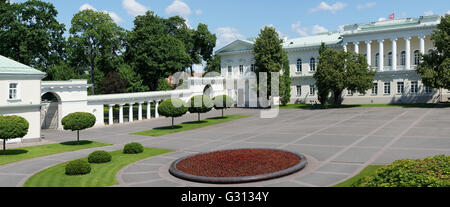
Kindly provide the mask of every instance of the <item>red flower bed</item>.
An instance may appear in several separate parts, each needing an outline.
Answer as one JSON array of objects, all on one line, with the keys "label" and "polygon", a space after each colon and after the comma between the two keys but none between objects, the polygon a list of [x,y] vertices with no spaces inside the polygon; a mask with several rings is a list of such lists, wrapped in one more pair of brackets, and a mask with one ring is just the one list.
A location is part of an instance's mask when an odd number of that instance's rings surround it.
[{"label": "red flower bed", "polygon": [[240,149],[236,150],[226,150],[202,154],[187,158],[179,162],[176,166],[177,169],[185,173],[198,176],[217,177],[231,177],[252,176],[271,173],[283,170],[294,166],[301,162],[301,158],[292,153],[278,150],[260,149]]}]

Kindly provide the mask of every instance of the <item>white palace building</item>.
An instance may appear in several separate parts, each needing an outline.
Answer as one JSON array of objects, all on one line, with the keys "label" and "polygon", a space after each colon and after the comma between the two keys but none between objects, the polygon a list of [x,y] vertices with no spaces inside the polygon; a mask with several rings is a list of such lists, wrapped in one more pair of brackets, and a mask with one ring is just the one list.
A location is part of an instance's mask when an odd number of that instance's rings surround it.
[{"label": "white palace building", "polygon": [[[194,95],[206,94],[212,97],[217,95],[228,94],[236,100],[238,107],[249,107],[256,106],[256,93],[248,93],[253,89],[244,77],[247,72],[254,70],[253,42],[248,40],[237,40],[215,52],[221,56],[221,76],[208,78],[189,78],[185,88],[180,90],[88,96],[87,89],[92,86],[85,80],[55,81],[42,81],[46,74],[40,71],[7,58],[0,55],[0,115],[16,115],[24,117],[30,123],[29,132],[23,139],[8,140],[11,142],[28,142],[41,140],[41,129],[62,129],[61,119],[68,114],[74,112],[89,112],[96,116],[96,127],[123,123],[155,118],[159,118],[158,111],[151,112],[152,106],[157,108],[159,103],[164,100],[176,97],[186,101]],[[415,70],[419,61],[418,54],[426,52],[434,48],[430,35],[440,21],[440,16],[427,16],[425,17],[382,21],[364,25],[346,25],[342,33],[332,32],[307,37],[285,40],[282,46],[287,50],[290,62],[290,72],[292,80],[292,103],[306,103],[317,98],[315,83],[313,77],[318,61],[318,49],[323,41],[329,48],[342,49],[365,54],[371,67],[377,71],[373,85],[373,89],[364,94],[358,94],[347,90],[344,95],[344,103],[420,103],[437,102],[439,94],[436,89],[424,87],[419,76]],[[448,91],[444,91],[446,101],[450,95]],[[137,111],[127,110],[136,105]]]},{"label": "white palace building", "polygon": [[[356,24],[344,26],[344,32],[331,32],[323,33],[313,36],[284,40],[283,47],[288,53],[290,65],[291,82],[291,103],[308,103],[312,100],[317,100],[317,90],[313,76],[318,63],[319,49],[323,41],[328,48],[341,49],[364,54],[370,67],[377,71],[372,89],[363,94],[356,93],[351,91],[344,91],[344,104],[371,104],[406,103],[424,103],[437,102],[439,98],[438,90],[423,86],[420,77],[415,70],[419,62],[419,53],[424,54],[434,49],[433,41],[429,38],[440,22],[440,16],[426,16],[418,18],[410,18],[381,21],[363,25]],[[237,40],[220,49],[215,53],[221,56],[221,73],[224,78],[241,79],[247,72],[255,70],[253,50],[254,41],[249,40]],[[226,92],[237,99],[246,99],[245,89],[235,90],[230,89]],[[444,91],[443,100],[447,100],[450,95],[448,91]]]}]

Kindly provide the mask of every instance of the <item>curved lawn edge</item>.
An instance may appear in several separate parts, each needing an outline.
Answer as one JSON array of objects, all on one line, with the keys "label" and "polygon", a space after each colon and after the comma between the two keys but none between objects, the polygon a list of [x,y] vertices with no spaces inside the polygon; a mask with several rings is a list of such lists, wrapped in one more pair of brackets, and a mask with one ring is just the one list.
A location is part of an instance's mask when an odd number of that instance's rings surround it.
[{"label": "curved lawn edge", "polygon": [[[51,167],[41,171],[33,175],[25,182],[24,187],[102,187],[115,185],[119,184],[116,179],[116,175],[119,171],[121,169],[131,164],[140,160],[174,151],[173,150],[152,148],[144,148],[144,152],[137,154],[123,154],[121,150],[113,151],[109,153],[112,155],[112,161],[107,163],[99,164],[91,164],[91,173],[86,175],[70,176],[65,175],[65,165],[69,162],[65,162]],[[87,157],[82,158],[87,161]]]},{"label": "curved lawn edge", "polygon": [[352,184],[356,183],[360,179],[370,175],[373,175],[377,169],[378,169],[384,166],[385,165],[368,165],[368,166],[364,168],[364,169],[354,176],[344,181],[333,186],[331,187],[352,187]]},{"label": "curved lawn edge", "polygon": [[59,143],[40,145],[25,147],[7,149],[7,155],[2,155],[0,151],[0,167],[4,165],[17,162],[31,159],[63,153],[76,151],[93,148],[108,146],[113,145],[106,143],[98,142],[94,141],[82,140],[80,145],[75,145],[76,141],[65,142]]},{"label": "curved lawn edge", "polygon": [[197,121],[185,122],[174,126],[173,128],[170,126],[161,127],[155,128],[151,130],[132,133],[129,133],[133,135],[155,136],[162,136],[168,134],[176,133],[184,131],[192,130],[200,128],[214,125],[227,122],[234,120],[250,117],[250,115],[227,115],[222,118],[223,117],[215,117],[204,119],[199,122]]}]

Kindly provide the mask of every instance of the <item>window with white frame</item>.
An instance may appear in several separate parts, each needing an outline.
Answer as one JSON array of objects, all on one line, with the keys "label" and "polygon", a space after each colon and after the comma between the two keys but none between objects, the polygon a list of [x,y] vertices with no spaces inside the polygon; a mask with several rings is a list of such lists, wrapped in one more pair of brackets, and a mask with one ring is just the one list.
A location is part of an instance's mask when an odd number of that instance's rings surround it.
[{"label": "window with white frame", "polygon": [[377,95],[378,93],[378,83],[373,83],[372,92],[373,95]]},{"label": "window with white frame", "polygon": [[296,64],[297,68],[297,72],[302,72],[302,60],[300,59],[297,60],[297,66]]},{"label": "window with white frame", "polygon": [[252,71],[250,72],[255,72],[255,64],[251,64],[250,70]]},{"label": "window with white frame", "polygon": [[310,71],[315,71],[316,69],[316,63],[315,58],[311,58],[310,61]]},{"label": "window with white frame", "polygon": [[244,66],[242,65],[239,66],[239,71],[240,75],[243,75],[244,71]]},{"label": "window with white frame", "polygon": [[315,85],[310,85],[310,94],[308,95],[312,96],[315,96]]},{"label": "window with white frame", "polygon": [[232,66],[228,66],[228,76],[232,76]]},{"label": "window with white frame", "polygon": [[379,54],[378,52],[375,56],[375,67],[379,67]]},{"label": "window with white frame", "polygon": [[433,88],[431,87],[426,86],[425,89],[425,93],[432,93],[433,92]]},{"label": "window with white frame", "polygon": [[384,83],[384,94],[388,95],[389,93],[390,95],[391,91],[390,83]]},{"label": "window with white frame", "polygon": [[388,55],[388,66],[392,66],[392,52],[389,52]]},{"label": "window with white frame", "polygon": [[10,83],[9,86],[9,99],[15,99],[19,98],[17,96],[17,89],[18,83]]},{"label": "window with white frame", "polygon": [[404,92],[404,82],[397,82],[397,94],[403,94]]},{"label": "window with white frame", "polygon": [[415,65],[419,65],[420,60],[419,51],[420,50],[416,50],[414,53],[414,63]]},{"label": "window with white frame", "polygon": [[406,53],[407,52],[403,51],[401,53],[401,64],[402,66],[406,65]]},{"label": "window with white frame", "polygon": [[302,94],[301,87],[299,84],[297,87],[296,85],[296,93],[297,97],[301,97]]},{"label": "window with white frame", "polygon": [[412,81],[411,84],[411,93],[418,93],[418,82],[416,81]]}]

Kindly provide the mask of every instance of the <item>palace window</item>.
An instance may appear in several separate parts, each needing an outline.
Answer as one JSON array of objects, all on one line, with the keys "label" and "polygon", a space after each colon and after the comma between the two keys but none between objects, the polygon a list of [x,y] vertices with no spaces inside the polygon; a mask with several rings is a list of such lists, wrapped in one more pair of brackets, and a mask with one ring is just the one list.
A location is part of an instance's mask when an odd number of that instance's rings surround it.
[{"label": "palace window", "polygon": [[10,83],[9,86],[9,99],[17,99],[17,89],[18,83]]},{"label": "palace window", "polygon": [[297,97],[301,97],[302,93],[301,88],[301,86],[296,86],[296,91]]},{"label": "palace window", "polygon": [[384,83],[384,94],[386,94],[386,95],[391,93],[390,83]]},{"label": "palace window", "polygon": [[231,78],[232,74],[232,66],[228,66],[228,76],[230,76]]},{"label": "palace window", "polygon": [[244,69],[243,65],[240,65],[239,67],[239,71],[240,75],[243,75],[244,71]]},{"label": "palace window", "polygon": [[415,65],[419,65],[420,61],[419,52],[419,50],[416,50],[414,53],[414,63]]},{"label": "palace window", "polygon": [[411,84],[411,93],[418,93],[418,82],[416,81],[412,81]]},{"label": "palace window", "polygon": [[349,96],[353,96],[354,92],[351,90],[347,90],[347,95]]},{"label": "palace window", "polygon": [[407,52],[403,51],[401,53],[401,65],[404,65],[402,66],[406,65],[406,53]]},{"label": "palace window", "polygon": [[299,59],[297,61],[297,72],[302,72],[302,61],[303,60]]},{"label": "palace window", "polygon": [[375,67],[379,67],[379,54],[378,52],[375,56]]},{"label": "palace window", "polygon": [[433,88],[431,87],[425,87],[425,93],[432,93],[433,92]]},{"label": "palace window", "polygon": [[392,52],[389,52],[388,55],[388,66],[392,66]]},{"label": "palace window", "polygon": [[373,95],[377,95],[378,93],[378,83],[373,83],[372,93]]},{"label": "palace window", "polygon": [[251,64],[250,70],[252,71],[250,72],[255,72],[255,64]]},{"label": "palace window", "polygon": [[310,85],[310,94],[308,95],[312,96],[315,96],[315,85]]},{"label": "palace window", "polygon": [[403,94],[404,92],[404,82],[397,82],[397,94]]},{"label": "palace window", "polygon": [[316,62],[314,58],[311,58],[310,61],[310,71],[315,71],[316,69]]}]

